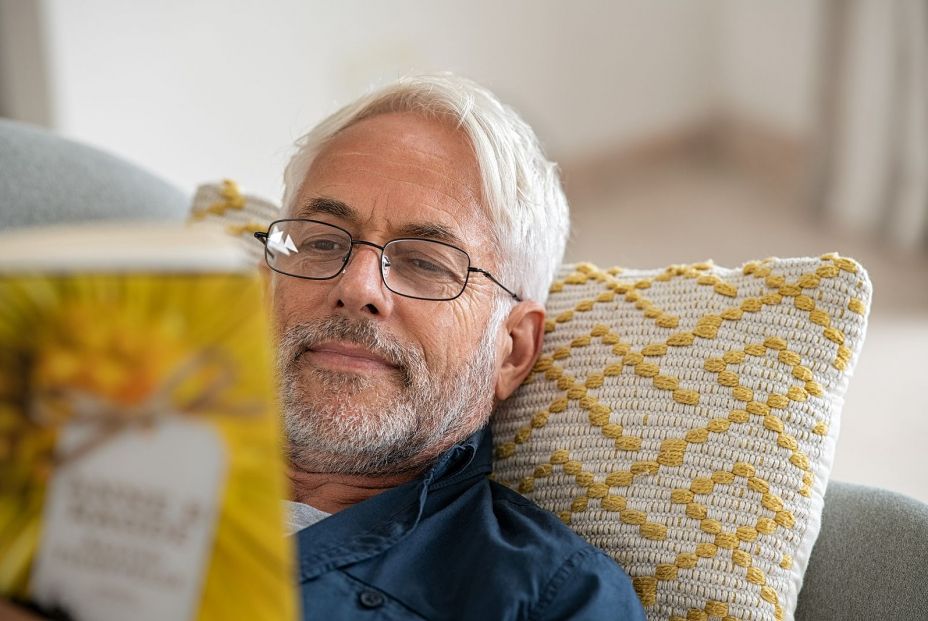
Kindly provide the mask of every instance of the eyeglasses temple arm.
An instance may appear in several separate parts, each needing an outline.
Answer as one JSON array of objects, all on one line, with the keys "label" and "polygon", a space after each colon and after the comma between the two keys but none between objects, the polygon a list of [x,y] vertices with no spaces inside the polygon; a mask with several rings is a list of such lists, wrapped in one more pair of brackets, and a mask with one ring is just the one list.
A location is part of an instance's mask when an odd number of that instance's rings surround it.
[{"label": "eyeglasses temple arm", "polygon": [[271,260],[267,257],[275,258],[275,255],[267,245],[268,239],[268,232],[257,231],[253,233],[253,236],[265,246],[266,256],[265,260],[267,261]]},{"label": "eyeglasses temple arm", "polygon": [[492,274],[485,270],[478,268],[471,267],[467,269],[470,272],[474,272],[479,273],[483,275],[488,278],[509,294],[513,299],[519,302],[522,301],[521,297],[506,287],[495,278]]}]

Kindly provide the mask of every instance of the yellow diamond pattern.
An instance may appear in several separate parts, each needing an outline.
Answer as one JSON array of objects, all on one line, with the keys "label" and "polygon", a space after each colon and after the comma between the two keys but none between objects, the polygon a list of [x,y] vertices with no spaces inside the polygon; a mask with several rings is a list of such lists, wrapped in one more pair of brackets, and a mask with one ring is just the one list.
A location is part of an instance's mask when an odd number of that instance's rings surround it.
[{"label": "yellow diamond pattern", "polygon": [[795,605],[803,571],[817,528],[835,438],[837,409],[854,358],[862,343],[871,290],[865,271],[852,260],[831,253],[818,258],[752,261],[733,271],[702,263],[649,271],[598,268],[588,264],[565,266],[550,291],[545,348],[523,388],[494,415],[495,478],[535,500],[624,565],[650,619],[783,619]]}]

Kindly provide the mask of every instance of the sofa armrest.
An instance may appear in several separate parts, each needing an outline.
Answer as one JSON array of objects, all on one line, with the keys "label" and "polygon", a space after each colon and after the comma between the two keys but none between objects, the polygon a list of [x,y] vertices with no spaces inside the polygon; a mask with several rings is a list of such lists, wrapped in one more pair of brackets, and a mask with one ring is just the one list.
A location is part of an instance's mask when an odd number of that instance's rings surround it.
[{"label": "sofa armrest", "polygon": [[795,619],[799,621],[819,621],[857,619],[905,620],[923,618],[928,612],[928,519],[928,506],[906,496],[885,490],[831,481],[826,494],[820,534],[813,549],[800,594]]}]

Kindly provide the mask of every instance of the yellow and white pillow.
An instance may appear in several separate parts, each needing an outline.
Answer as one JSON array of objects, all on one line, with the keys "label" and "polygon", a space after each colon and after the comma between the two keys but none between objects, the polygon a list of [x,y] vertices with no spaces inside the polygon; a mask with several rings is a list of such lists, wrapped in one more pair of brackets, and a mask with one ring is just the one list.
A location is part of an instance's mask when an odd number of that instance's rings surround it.
[{"label": "yellow and white pillow", "polygon": [[252,236],[255,231],[266,231],[271,222],[282,217],[280,208],[269,201],[250,195],[243,194],[238,184],[234,180],[226,179],[219,183],[202,184],[198,187],[193,199],[189,221],[192,226],[201,223],[212,225],[221,225],[227,233],[239,239],[246,252],[257,261],[263,261],[264,247]]},{"label": "yellow and white pillow", "polygon": [[525,385],[494,414],[495,477],[558,515],[579,534],[611,555],[630,574],[650,620],[738,619],[743,620],[792,619],[810,552],[819,530],[823,498],[833,458],[844,391],[864,338],[871,288],[866,272],[851,259],[828,254],[820,258],[773,259],[751,262],[734,271],[705,264],[671,266],[663,270],[602,270],[588,264],[563,266],[550,292],[544,351]]}]

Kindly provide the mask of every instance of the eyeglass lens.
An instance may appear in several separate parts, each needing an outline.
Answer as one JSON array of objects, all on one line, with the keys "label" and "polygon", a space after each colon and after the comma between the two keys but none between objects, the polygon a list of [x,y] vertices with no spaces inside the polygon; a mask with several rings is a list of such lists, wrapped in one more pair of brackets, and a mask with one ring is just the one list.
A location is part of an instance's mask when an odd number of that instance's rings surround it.
[{"label": "eyeglass lens", "polygon": [[[439,300],[456,298],[465,288],[470,263],[467,254],[458,248],[436,241],[420,239],[401,239],[388,242],[381,252],[381,273],[386,286],[397,294],[414,297]],[[370,243],[355,241],[341,228],[319,222],[294,220],[274,223],[268,235],[266,256],[269,266],[276,271],[295,276],[313,279],[328,279],[337,276],[345,266],[353,245]]]}]

